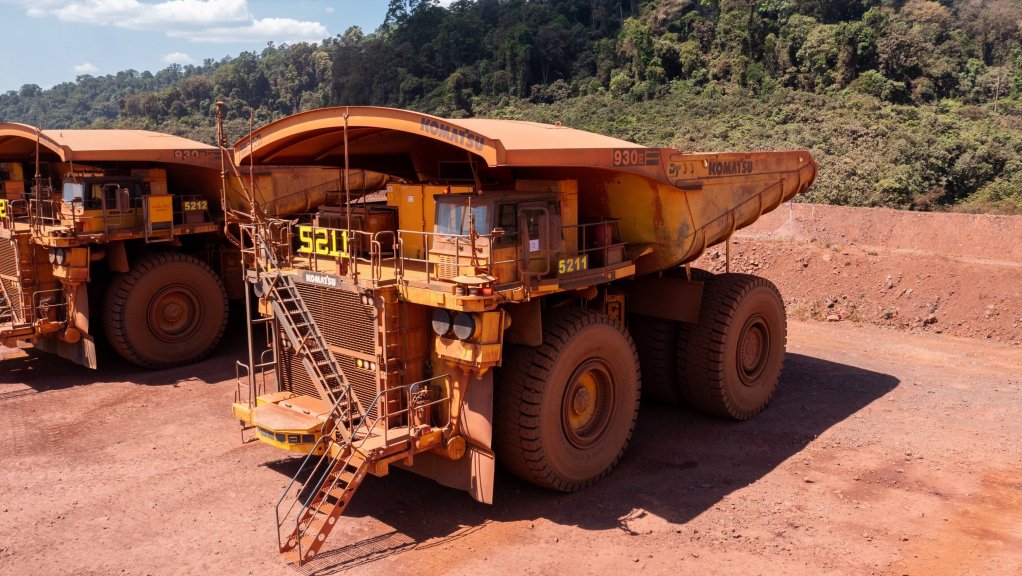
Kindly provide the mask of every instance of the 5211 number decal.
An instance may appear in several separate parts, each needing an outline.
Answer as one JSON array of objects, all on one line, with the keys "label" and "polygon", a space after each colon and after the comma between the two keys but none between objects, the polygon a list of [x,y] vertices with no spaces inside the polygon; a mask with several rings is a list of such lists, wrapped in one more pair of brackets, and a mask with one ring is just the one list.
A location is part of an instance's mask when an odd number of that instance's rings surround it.
[{"label": "5211 number decal", "polygon": [[3,199],[0,199],[0,218],[5,218],[7,215],[7,201]]},{"label": "5211 number decal", "polygon": [[303,225],[298,227],[298,233],[300,245],[298,250],[302,253],[333,257],[348,257],[348,240],[347,231],[338,229],[318,228]]},{"label": "5211 number decal", "polygon": [[566,259],[560,259],[558,263],[558,274],[564,274],[576,272],[588,269],[588,255],[585,255]]},{"label": "5211 number decal", "polygon": [[183,207],[184,211],[204,211],[208,209],[208,201],[204,200],[193,201],[189,201],[185,200],[187,201],[183,201]]}]

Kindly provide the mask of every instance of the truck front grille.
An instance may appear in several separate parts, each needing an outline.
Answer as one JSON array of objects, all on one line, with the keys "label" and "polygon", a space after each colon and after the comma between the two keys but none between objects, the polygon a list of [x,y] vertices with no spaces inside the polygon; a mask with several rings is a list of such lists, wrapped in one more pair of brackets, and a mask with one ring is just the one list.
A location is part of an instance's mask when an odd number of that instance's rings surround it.
[{"label": "truck front grille", "polygon": [[15,317],[20,317],[23,298],[17,254],[17,246],[12,238],[7,240],[0,240],[0,283],[3,289],[0,294],[6,294],[10,301],[5,304],[10,307]]},{"label": "truck front grille", "polygon": [[[378,359],[378,322],[373,308],[362,304],[360,295],[355,292],[303,283],[296,283],[300,295],[326,341],[333,349],[333,354],[362,406],[367,409],[379,391],[379,370],[371,371],[356,367],[355,354],[365,354]],[[301,360],[289,351],[283,355],[282,362],[287,381],[292,392],[319,397],[318,393]],[[370,420],[374,420],[380,413],[375,406],[369,413]]]},{"label": "truck front grille", "polygon": [[362,305],[359,293],[302,283],[297,283],[298,291],[328,344],[363,354],[375,355],[377,348],[377,322],[372,308]]}]

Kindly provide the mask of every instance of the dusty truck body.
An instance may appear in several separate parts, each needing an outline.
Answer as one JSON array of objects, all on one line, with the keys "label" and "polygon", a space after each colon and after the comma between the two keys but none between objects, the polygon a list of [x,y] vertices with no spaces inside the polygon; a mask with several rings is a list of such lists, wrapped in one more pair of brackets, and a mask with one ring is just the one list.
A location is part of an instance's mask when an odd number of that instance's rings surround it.
[{"label": "dusty truck body", "polygon": [[[247,208],[237,177],[222,178],[220,149],[179,137],[139,130],[42,130],[25,125],[0,122],[0,342],[10,346],[22,341],[89,367],[97,367],[94,335],[102,328],[110,345],[123,357],[144,367],[159,368],[196,361],[212,351],[227,324],[228,299],[244,295],[238,249],[225,238],[222,204]],[[245,176],[256,200],[273,211],[302,211],[322,202],[338,185],[337,169],[261,168]],[[289,193],[275,195],[286,183]]]},{"label": "dusty truck body", "polygon": [[366,474],[385,475],[391,465],[401,466],[491,503],[495,462],[528,481],[558,490],[578,490],[604,477],[616,464],[632,435],[641,390],[664,402],[687,402],[704,411],[738,419],[750,418],[770,400],[779,377],[785,342],[784,306],[776,289],[762,278],[734,274],[712,275],[685,267],[705,250],[811,185],[817,166],[806,151],[705,154],[642,146],[560,126],[486,119],[448,120],[395,109],[355,107],[308,111],[265,126],[234,146],[239,163],[321,164],[384,172],[398,179],[388,186],[386,202],[374,206],[353,200],[292,222],[257,217],[243,224],[243,266],[258,298],[270,346],[240,382],[233,414],[262,441],[308,455],[296,478],[309,478],[302,500],[295,480],[277,505],[279,550],[302,562],[312,559]]}]

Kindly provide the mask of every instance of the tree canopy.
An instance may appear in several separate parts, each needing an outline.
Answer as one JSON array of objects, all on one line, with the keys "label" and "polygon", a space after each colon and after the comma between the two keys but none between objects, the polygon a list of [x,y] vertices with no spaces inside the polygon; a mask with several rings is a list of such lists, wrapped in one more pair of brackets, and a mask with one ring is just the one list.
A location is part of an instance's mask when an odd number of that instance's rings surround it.
[{"label": "tree canopy", "polygon": [[[0,95],[0,118],[51,127],[141,127],[212,141],[213,102],[225,101],[229,133],[236,138],[247,130],[250,110],[257,125],[300,111],[336,104],[393,106],[453,117],[481,115],[544,119],[556,110],[562,121],[577,117],[579,126],[653,145],[670,144],[686,148],[799,145],[813,148],[824,174],[814,200],[931,209],[947,206],[1022,211],[1022,177],[1016,176],[1022,144],[1022,0],[457,0],[445,8],[435,0],[390,0],[384,23],[369,34],[356,27],[316,44],[268,45],[265,49],[194,66],[172,65],[155,73],[130,70],[107,76],[84,75],[46,90],[32,84]],[[693,115],[693,109],[713,114],[713,122]],[[585,114],[595,105],[605,112],[602,118]],[[660,110],[669,116],[649,117],[646,110]],[[828,184],[827,170],[841,178]],[[880,150],[892,157],[871,158]]]}]

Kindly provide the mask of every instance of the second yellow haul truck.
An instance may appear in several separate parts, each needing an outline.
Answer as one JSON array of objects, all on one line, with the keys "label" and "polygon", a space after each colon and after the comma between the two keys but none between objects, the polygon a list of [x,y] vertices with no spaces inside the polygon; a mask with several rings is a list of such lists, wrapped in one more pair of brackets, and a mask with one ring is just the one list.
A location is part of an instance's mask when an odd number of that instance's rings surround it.
[{"label": "second yellow haul truck", "polygon": [[382,172],[394,177],[383,202],[373,205],[349,193],[347,203],[295,221],[274,220],[255,212],[241,222],[245,274],[258,296],[270,347],[240,385],[233,413],[262,440],[287,450],[309,454],[296,478],[310,478],[301,498],[296,480],[278,501],[277,516],[280,551],[303,563],[313,558],[366,475],[386,475],[391,465],[401,466],[491,503],[495,461],[530,483],[571,492],[595,483],[615,466],[632,436],[642,389],[660,400],[683,400],[706,412],[738,419],[753,417],[769,401],[779,380],[786,340],[785,311],[778,290],[765,279],[741,274],[710,275],[685,266],[703,252],[811,185],[818,169],[808,152],[689,153],[667,148],[650,148],[561,126],[487,119],[447,120],[404,110],[353,106],[310,111],[269,124],[236,144],[233,152],[240,164],[314,164]]},{"label": "second yellow haul truck", "polygon": [[[222,204],[247,211],[248,198],[238,194],[242,177],[264,213],[281,214],[306,211],[336,198],[340,180],[337,168],[261,166],[252,171],[222,173],[222,160],[218,148],[180,137],[142,130],[44,130],[18,123],[0,123],[0,344],[12,346],[21,341],[94,369],[98,366],[94,336],[103,328],[110,347],[129,361],[150,368],[163,368],[196,361],[213,351],[228,323],[228,299],[244,296],[239,254],[226,229]],[[349,179],[355,187],[381,187],[386,179],[381,175],[355,172]]]}]

